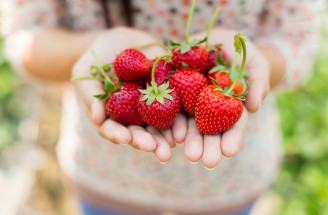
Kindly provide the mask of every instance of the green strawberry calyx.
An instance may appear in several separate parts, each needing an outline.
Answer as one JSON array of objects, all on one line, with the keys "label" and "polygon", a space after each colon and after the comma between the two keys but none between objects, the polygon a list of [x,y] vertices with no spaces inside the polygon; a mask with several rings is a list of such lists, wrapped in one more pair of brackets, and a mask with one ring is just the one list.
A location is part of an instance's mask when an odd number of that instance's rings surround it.
[{"label": "green strawberry calyx", "polygon": [[157,87],[157,91],[153,90],[155,89],[154,86],[151,86],[147,84],[147,88],[144,90],[138,90],[144,95],[141,99],[141,101],[143,101],[147,100],[147,105],[149,105],[149,106],[156,100],[161,104],[163,105],[164,103],[164,98],[168,99],[172,101],[173,99],[173,97],[168,93],[170,93],[174,90],[172,89],[168,89],[169,85],[169,82],[166,82],[161,85]]},{"label": "green strawberry calyx", "polygon": [[110,94],[111,93],[120,89],[122,83],[119,79],[115,78],[111,79],[107,74],[107,72],[110,72],[112,67],[112,63],[101,65],[100,61],[99,60],[94,51],[95,50],[91,50],[91,52],[98,66],[91,66],[90,71],[90,76],[84,76],[73,78],[72,81],[83,80],[91,79],[96,80],[103,82],[104,82],[104,85],[106,93],[93,96],[101,100],[107,100]]},{"label": "green strawberry calyx", "polygon": [[151,78],[152,78],[151,82],[151,86],[147,84],[147,85],[146,89],[138,90],[144,95],[141,100],[142,101],[148,100],[147,101],[147,105],[151,106],[150,105],[156,100],[161,104],[164,105],[164,98],[168,99],[172,101],[173,97],[169,94],[175,89],[168,89],[169,87],[169,82],[165,82],[161,85],[159,87],[155,81],[155,73],[156,67],[160,60],[167,57],[166,62],[168,62],[173,54],[169,53],[159,57],[155,62],[152,69]]}]

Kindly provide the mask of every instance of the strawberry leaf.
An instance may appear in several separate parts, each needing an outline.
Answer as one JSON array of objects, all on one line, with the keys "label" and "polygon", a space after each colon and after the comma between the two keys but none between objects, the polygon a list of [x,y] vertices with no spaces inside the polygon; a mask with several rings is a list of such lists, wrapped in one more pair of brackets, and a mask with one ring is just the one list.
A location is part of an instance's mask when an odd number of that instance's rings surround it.
[{"label": "strawberry leaf", "polygon": [[114,87],[113,83],[109,82],[110,81],[105,80],[105,88],[106,92],[112,92],[116,90],[115,85]]},{"label": "strawberry leaf", "polygon": [[214,67],[208,72],[210,73],[214,73],[220,71],[220,72],[229,73],[230,72],[228,68],[226,66],[220,65],[218,65]]},{"label": "strawberry leaf", "polygon": [[147,90],[141,89],[138,90],[143,94],[147,94]]},{"label": "strawberry leaf", "polygon": [[180,50],[181,51],[181,55],[182,54],[186,53],[191,49],[192,45],[188,43],[189,44],[184,44],[180,46],[177,50]]},{"label": "strawberry leaf", "polygon": [[102,94],[94,95],[94,97],[99,99],[100,100],[107,100],[109,96],[109,93],[104,93],[106,94]]},{"label": "strawberry leaf", "polygon": [[151,94],[150,93],[147,101],[147,105],[150,106],[156,98],[156,96]]},{"label": "strawberry leaf", "polygon": [[164,103],[164,101],[163,96],[160,96],[156,97],[156,99],[159,103],[163,105]]},{"label": "strawberry leaf", "polygon": [[98,68],[95,66],[91,66],[91,68],[90,73],[92,77],[96,77],[98,74]]},{"label": "strawberry leaf", "polygon": [[111,70],[111,66],[108,64],[106,64],[102,66],[102,68],[105,72],[109,72]]},{"label": "strawberry leaf", "polygon": [[245,77],[249,76],[249,74],[248,70],[245,70],[244,68],[242,75]]},{"label": "strawberry leaf", "polygon": [[163,97],[172,101],[173,99],[173,97],[172,96],[168,94],[164,94]]},{"label": "strawberry leaf", "polygon": [[232,95],[233,97],[237,98],[242,101],[245,101],[246,100],[246,96],[248,92],[246,90],[246,92],[242,94],[238,94]]},{"label": "strawberry leaf", "polygon": [[170,40],[170,45],[174,47],[180,46],[182,44],[178,43],[174,42],[175,41]]},{"label": "strawberry leaf", "polygon": [[217,59],[216,60],[219,65],[222,65],[227,66],[227,61],[225,61],[223,60],[221,55],[222,55],[221,51],[217,56]]},{"label": "strawberry leaf", "polygon": [[216,87],[218,87],[214,90],[218,90],[222,92],[223,92],[223,90],[216,80],[212,78],[211,79]]},{"label": "strawberry leaf", "polygon": [[241,40],[246,41],[246,35],[241,33],[239,33],[234,36],[234,41],[235,51],[239,54],[241,54],[242,48]]},{"label": "strawberry leaf", "polygon": [[197,45],[198,45],[207,41],[207,37],[204,38],[204,39],[197,41]]},{"label": "strawberry leaf", "polygon": [[184,62],[182,62],[182,68],[190,68],[189,65]]}]

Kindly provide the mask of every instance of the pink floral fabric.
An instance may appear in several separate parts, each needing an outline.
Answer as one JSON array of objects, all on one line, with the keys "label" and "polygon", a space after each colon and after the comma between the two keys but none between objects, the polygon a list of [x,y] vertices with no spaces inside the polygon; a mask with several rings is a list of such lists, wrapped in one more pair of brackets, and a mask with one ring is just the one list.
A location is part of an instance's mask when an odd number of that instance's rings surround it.
[{"label": "pink floral fabric", "polygon": [[[200,164],[192,165],[186,161],[182,147],[177,147],[171,160],[165,165],[160,164],[152,153],[146,153],[124,146],[112,144],[100,137],[85,115],[72,89],[68,88],[64,96],[63,109],[62,132],[58,147],[58,157],[64,171],[82,185],[101,195],[134,205],[153,207],[183,211],[203,212],[213,210],[219,210],[242,204],[256,198],[273,183],[278,173],[282,154],[278,117],[273,96],[269,95],[264,102],[260,111],[250,117],[241,152],[233,159],[224,159],[217,168],[211,171],[207,170]],[[282,86],[292,86],[298,84],[310,73],[317,43],[318,15],[324,7],[324,0],[293,0],[289,1],[277,0],[198,0],[196,6],[190,33],[205,31],[210,19],[217,6],[221,6],[222,10],[215,24],[218,26],[243,32],[254,42],[277,47],[285,56],[288,68]],[[8,40],[23,31],[29,31],[35,27],[58,26],[75,31],[89,31],[103,28],[107,25],[104,16],[104,9],[99,0],[1,0],[2,32]],[[170,39],[182,41],[184,37],[184,31],[190,6],[192,0],[131,0],[133,27],[146,31],[159,38],[166,40]],[[120,0],[107,0],[106,7],[109,22],[112,27],[126,24]],[[21,61],[21,57],[18,53],[16,61]]]}]

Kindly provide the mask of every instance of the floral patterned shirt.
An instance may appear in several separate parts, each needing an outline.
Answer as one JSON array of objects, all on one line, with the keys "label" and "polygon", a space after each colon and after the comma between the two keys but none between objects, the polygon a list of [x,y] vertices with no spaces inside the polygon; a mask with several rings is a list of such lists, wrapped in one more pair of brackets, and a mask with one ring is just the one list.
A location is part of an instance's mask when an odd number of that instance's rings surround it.
[{"label": "floral patterned shirt", "polygon": [[[100,137],[85,115],[73,91],[68,89],[64,96],[63,109],[62,132],[58,147],[58,157],[64,171],[82,185],[99,194],[135,205],[182,211],[203,212],[213,210],[219,210],[242,204],[256,198],[273,183],[278,173],[282,154],[278,119],[273,96],[269,95],[258,112],[250,116],[241,152],[232,159],[225,159],[212,171],[207,170],[200,164],[192,165],[187,162],[181,147],[174,148],[172,159],[165,165],[160,164],[153,155],[120,145],[111,144]],[[310,74],[317,43],[319,16],[316,15],[325,7],[323,0],[215,0],[197,0],[191,33],[205,30],[216,7],[221,6],[222,10],[215,24],[218,26],[243,32],[254,42],[277,47],[286,58],[287,70],[281,86],[293,86],[298,84]],[[103,28],[107,25],[103,14],[108,14],[109,25],[113,27],[127,24],[122,15],[123,9],[119,0],[107,0],[106,13],[99,0],[1,0],[2,32],[6,36],[6,54],[18,70],[24,70],[22,63],[22,54],[33,34],[34,29],[47,26],[58,26],[67,28],[73,31],[89,31]],[[185,27],[190,7],[191,0],[131,0],[133,26],[162,39],[183,40]]]}]

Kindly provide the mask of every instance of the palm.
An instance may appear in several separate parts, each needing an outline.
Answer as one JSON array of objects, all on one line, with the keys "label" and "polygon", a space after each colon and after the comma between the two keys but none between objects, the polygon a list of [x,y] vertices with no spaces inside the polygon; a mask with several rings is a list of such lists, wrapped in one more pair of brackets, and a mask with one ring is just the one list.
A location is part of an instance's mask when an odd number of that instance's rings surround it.
[{"label": "palm", "polygon": [[[248,42],[247,47],[247,55],[248,55],[246,67],[250,74],[248,78],[249,86],[249,91],[247,96],[243,113],[238,122],[231,128],[222,134],[214,135],[203,135],[197,130],[195,119],[192,117],[188,119],[188,130],[185,142],[185,154],[188,159],[193,162],[197,162],[201,159],[206,167],[213,168],[219,163],[223,155],[226,157],[230,158],[237,154],[240,150],[244,134],[244,131],[247,125],[248,117],[248,112],[256,112],[259,108],[262,100],[269,91],[269,68],[267,60],[265,58],[252,43]],[[209,43],[212,44],[223,44],[223,49],[226,51],[230,64],[235,54],[234,43],[234,36],[236,32],[222,29],[217,29],[212,31]],[[207,33],[201,33],[193,37],[198,39],[203,38]],[[240,65],[241,59],[237,64]]]},{"label": "palm", "polygon": [[[86,105],[88,114],[94,123],[98,128],[99,134],[113,143],[122,144],[129,144],[134,147],[147,152],[154,152],[160,162],[167,162],[171,156],[171,149],[175,144],[175,142],[183,142],[186,131],[186,120],[183,114],[179,114],[173,125],[172,129],[164,131],[160,131],[148,126],[146,128],[139,126],[131,125],[127,127],[110,119],[106,118],[106,115],[103,102],[93,97],[95,95],[104,93],[104,89],[101,82],[94,80],[81,80],[76,83],[78,91]],[[128,48],[140,46],[151,43],[155,41],[152,37],[145,33],[124,28],[112,30],[104,34],[95,41],[91,46],[81,57],[75,65],[73,69],[73,77],[88,76],[90,65],[97,65],[89,51],[93,49],[102,64],[113,62],[117,54]],[[159,47],[154,47],[143,50],[148,59],[152,59],[163,54],[164,50]]]}]

